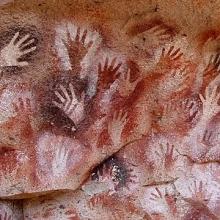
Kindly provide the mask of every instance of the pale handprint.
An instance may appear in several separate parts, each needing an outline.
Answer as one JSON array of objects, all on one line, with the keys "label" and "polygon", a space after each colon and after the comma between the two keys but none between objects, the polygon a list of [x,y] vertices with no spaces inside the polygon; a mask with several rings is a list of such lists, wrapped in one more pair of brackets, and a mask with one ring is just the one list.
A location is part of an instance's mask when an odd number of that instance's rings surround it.
[{"label": "pale handprint", "polygon": [[126,123],[127,123],[127,113],[124,113],[124,115],[122,110],[118,111],[120,112],[116,112],[114,113],[112,121],[109,122],[108,127],[108,132],[112,141],[113,145],[113,146],[118,147],[121,143],[121,138],[122,132]]},{"label": "pale handprint", "polygon": [[164,146],[162,145],[161,144],[160,152],[156,151],[156,153],[163,162],[163,165],[166,170],[171,170],[173,167],[175,162],[177,161],[178,157],[179,156],[174,156],[174,145],[170,146],[169,142],[168,144],[167,142],[166,149],[167,150],[164,150]]},{"label": "pale handprint", "polygon": [[202,181],[199,181],[199,183],[195,181],[194,182],[194,186],[192,183],[190,188],[189,186],[188,188],[191,194],[191,199],[193,199],[195,201],[201,202],[205,204],[207,204],[210,200],[212,196],[212,194],[210,193],[208,193],[207,189],[204,189],[204,186],[207,187],[206,183],[205,186]]},{"label": "pale handprint", "polygon": [[[83,92],[79,100],[77,98],[72,84],[70,82],[69,87],[69,89],[71,94],[70,96],[67,90],[64,86],[60,85],[60,90],[62,91],[63,95],[60,92],[56,91],[55,90],[55,94],[60,101],[60,103],[56,101],[53,101],[53,104],[65,113],[65,115],[71,119],[74,124],[73,128],[71,129],[74,131],[76,130],[76,126],[84,119],[85,115],[84,109],[85,107],[85,93]],[[63,96],[64,94],[64,98]]]},{"label": "pale handprint", "polygon": [[8,215],[6,211],[4,214],[0,214],[0,220],[12,220],[12,215]]},{"label": "pale handprint", "polygon": [[52,171],[54,176],[59,177],[65,175],[65,173],[67,169],[67,164],[69,156],[70,150],[63,146],[59,146],[61,147],[56,150],[54,159],[52,163]]},{"label": "pale handprint", "polygon": [[99,75],[98,82],[98,87],[101,88],[105,89],[109,88],[109,87],[115,80],[118,73],[119,68],[121,67],[122,63],[118,63],[116,58],[114,58],[111,60],[110,61],[108,57],[107,59],[106,57],[104,65],[100,64],[102,63],[99,63],[98,68],[98,77]]},{"label": "pale handprint", "polygon": [[152,38],[156,40],[160,43],[162,43],[166,41],[171,37],[170,33],[168,33],[168,29],[167,28],[162,26],[163,25],[156,25],[146,31],[145,33],[150,36],[148,37],[151,38]]},{"label": "pale handprint", "polygon": [[182,54],[180,49],[181,48],[179,48],[175,50],[173,49],[176,47],[172,46],[171,46],[168,51],[167,54],[165,48],[162,49],[162,53],[161,57],[164,59],[176,60],[183,56],[183,52]]},{"label": "pale handprint", "polygon": [[21,67],[29,65],[27,61],[19,61],[22,57],[23,56],[32,52],[36,50],[36,46],[30,47],[32,48],[26,48],[29,46],[33,43],[34,43],[34,39],[29,39],[30,37],[29,33],[19,40],[18,41],[19,33],[18,31],[14,36],[10,42],[6,47],[1,50],[0,54],[0,58],[1,66],[5,67],[14,66],[15,66]]},{"label": "pale handprint", "polygon": [[199,94],[200,100],[202,101],[203,107],[203,111],[202,115],[204,120],[207,121],[211,120],[214,116],[220,112],[220,105],[219,107],[218,102],[220,98],[220,92],[217,92],[217,86],[212,87],[214,88],[209,88],[209,86],[207,86],[205,92],[205,96],[204,96],[201,94]]},{"label": "pale handprint", "polygon": [[142,79],[142,77],[140,77],[133,82],[131,82],[130,68],[129,70],[128,68],[128,71],[126,73],[122,74],[121,75],[119,83],[119,94],[123,97],[128,97],[135,89],[137,85]]}]

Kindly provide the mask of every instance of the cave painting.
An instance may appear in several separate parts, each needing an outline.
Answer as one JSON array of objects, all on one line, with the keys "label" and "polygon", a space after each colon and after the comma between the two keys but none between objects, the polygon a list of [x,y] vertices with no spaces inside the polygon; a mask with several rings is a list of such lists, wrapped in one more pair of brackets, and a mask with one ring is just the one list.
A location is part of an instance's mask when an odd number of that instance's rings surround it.
[{"label": "cave painting", "polygon": [[125,219],[138,220],[175,220],[182,219],[215,220],[220,219],[220,123],[220,56],[219,51],[220,35],[217,29],[208,27],[192,30],[194,24],[185,24],[187,28],[177,24],[168,9],[170,20],[165,19],[162,14],[142,13],[122,20],[113,28],[114,20],[104,26],[98,16],[96,21],[74,17],[52,21],[39,22],[41,18],[36,15],[37,22],[15,26],[9,23],[2,33],[0,55],[1,88],[0,93],[0,220],[28,219],[121,220]]}]

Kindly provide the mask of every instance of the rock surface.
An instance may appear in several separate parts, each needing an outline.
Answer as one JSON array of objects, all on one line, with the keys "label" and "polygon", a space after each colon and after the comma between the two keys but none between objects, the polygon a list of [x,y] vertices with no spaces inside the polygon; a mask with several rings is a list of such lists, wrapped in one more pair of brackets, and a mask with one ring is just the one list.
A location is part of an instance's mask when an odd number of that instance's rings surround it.
[{"label": "rock surface", "polygon": [[142,219],[163,220],[213,220],[220,219],[220,35],[220,0],[209,1],[201,0],[188,1],[166,0],[80,0],[46,1],[26,0],[4,1],[0,2],[0,73],[0,192],[0,220],[23,219],[121,220],[125,219],[137,220]]}]

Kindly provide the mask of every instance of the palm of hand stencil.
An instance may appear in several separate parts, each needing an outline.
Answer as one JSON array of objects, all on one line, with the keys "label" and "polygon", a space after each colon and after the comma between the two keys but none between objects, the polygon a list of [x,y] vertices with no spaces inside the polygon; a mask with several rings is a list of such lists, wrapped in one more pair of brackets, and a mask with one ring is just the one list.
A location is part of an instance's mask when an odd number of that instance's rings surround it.
[{"label": "palm of hand stencil", "polygon": [[211,120],[214,116],[220,112],[220,107],[218,103],[218,102],[220,98],[220,92],[217,92],[218,87],[216,86],[215,85],[213,89],[212,87],[210,92],[208,85],[205,90],[205,94],[204,97],[201,93],[199,96],[203,105],[203,116],[204,120]]},{"label": "palm of hand stencil", "polygon": [[127,113],[123,113],[123,111],[121,110],[118,112],[116,112],[114,113],[112,121],[109,122],[108,127],[108,132],[112,141],[113,145],[114,146],[116,147],[120,145],[121,144],[121,140],[122,132],[126,123],[127,123]]},{"label": "palm of hand stencil", "polygon": [[60,102],[54,101],[52,101],[54,105],[64,112],[67,117],[71,119],[74,124],[73,128],[71,129],[74,131],[76,130],[76,126],[84,119],[85,115],[85,95],[84,91],[81,95],[80,99],[77,99],[74,89],[72,84],[70,82],[69,87],[70,95],[67,90],[64,86],[60,85],[59,87],[61,91],[62,92],[56,91],[55,90],[55,95],[56,95]]},{"label": "palm of hand stencil", "polygon": [[119,94],[123,97],[128,97],[135,89],[137,85],[142,79],[142,77],[138,77],[134,82],[131,82],[131,78],[130,69],[127,70],[129,71],[125,72],[127,73],[121,74],[119,81]]},{"label": "palm of hand stencil", "polygon": [[88,30],[84,30],[83,33],[80,28],[77,28],[77,31],[74,39],[72,39],[69,32],[67,34],[67,42],[64,42],[65,45],[67,49],[70,60],[71,68],[73,73],[75,74],[79,74],[81,71],[81,62],[88,52],[91,47],[93,43],[93,41],[86,42],[86,41],[88,37]]},{"label": "palm of hand stencil", "polygon": [[8,66],[8,67],[12,66],[16,66],[20,67],[27,66],[29,63],[26,61],[19,61],[23,56],[28,54],[36,50],[36,46],[35,46],[28,48],[30,45],[34,43],[34,39],[30,39],[30,35],[28,34],[23,37],[19,40],[18,41],[19,33],[18,31],[14,36],[10,42],[6,47],[1,50],[0,54],[1,62],[1,66],[5,67]]},{"label": "palm of hand stencil", "polygon": [[100,89],[108,89],[111,84],[115,81],[116,77],[119,73],[120,72],[118,72],[122,64],[123,63],[118,63],[116,58],[113,58],[111,61],[108,57],[107,59],[106,57],[104,65],[100,64],[102,63],[99,63],[98,68],[98,76],[99,74],[98,87]]},{"label": "palm of hand stencil", "polygon": [[58,146],[61,147],[56,150],[54,159],[52,163],[52,171],[54,176],[58,177],[62,176],[66,174],[67,166],[67,164],[70,152],[69,149],[68,150],[66,146]]}]

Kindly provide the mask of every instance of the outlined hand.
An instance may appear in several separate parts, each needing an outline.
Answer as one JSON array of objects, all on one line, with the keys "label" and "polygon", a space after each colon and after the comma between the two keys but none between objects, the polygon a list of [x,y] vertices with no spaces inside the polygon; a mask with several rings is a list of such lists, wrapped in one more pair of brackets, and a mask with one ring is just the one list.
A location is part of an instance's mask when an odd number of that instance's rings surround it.
[{"label": "outlined hand", "polygon": [[[57,91],[55,91],[55,95],[56,95],[60,102],[54,101],[52,101],[54,105],[64,112],[66,116],[70,118],[76,127],[84,118],[85,116],[84,110],[85,106],[85,95],[84,91],[81,95],[80,99],[77,98],[72,84],[70,82],[69,87],[70,95],[67,90],[64,86],[60,85],[59,87],[60,87],[61,92]],[[72,129],[73,131],[77,128],[73,127]]]},{"label": "outlined hand", "polygon": [[142,77],[138,77],[138,79],[137,79],[133,82],[131,82],[131,76],[130,72],[131,72],[129,68],[128,71],[125,73],[120,75],[119,82],[119,94],[123,97],[128,97],[135,89],[137,85],[142,79]]},{"label": "outlined hand", "polygon": [[74,39],[71,38],[69,30],[68,29],[67,38],[67,42],[64,42],[65,45],[67,49],[71,65],[71,67],[75,74],[79,74],[81,70],[81,68],[80,64],[83,59],[86,55],[93,44],[93,41],[86,42],[88,37],[88,29],[82,30],[78,27]]},{"label": "outlined hand", "polygon": [[[163,165],[166,170],[169,170],[173,168],[174,166],[174,164],[177,160],[178,158],[179,157],[174,155],[174,145],[169,145],[171,144],[167,143],[166,146],[161,145],[160,148],[160,152],[158,151],[156,151],[157,156],[159,157],[162,162],[163,160]],[[166,149],[163,148],[165,147]]]},{"label": "outlined hand", "polygon": [[36,50],[36,46],[35,46],[28,48],[33,42],[34,44],[34,39],[30,39],[30,34],[25,35],[25,36],[18,40],[19,36],[19,32],[17,32],[14,36],[10,42],[6,47],[1,50],[0,55],[0,56],[2,60],[2,66],[8,67],[13,66],[23,67],[28,65],[28,62],[26,61],[19,61],[22,57],[23,56],[32,52]]},{"label": "outlined hand", "polygon": [[218,102],[220,98],[220,92],[217,92],[217,86],[212,87],[214,88],[209,88],[209,86],[207,86],[205,92],[205,96],[204,96],[201,94],[199,94],[200,99],[203,105],[203,118],[207,120],[211,120],[214,116],[220,112],[220,107],[218,103]]},{"label": "outlined hand", "polygon": [[122,64],[117,62],[117,58],[116,57],[111,60],[107,57],[105,60],[105,61],[104,65],[100,63],[98,65],[98,87],[101,88],[105,89],[109,88],[109,87],[115,80],[119,70]]},{"label": "outlined hand", "polygon": [[190,187],[188,187],[188,188],[191,194],[191,198],[196,201],[203,202],[205,204],[207,204],[210,200],[212,196],[212,194],[208,193],[207,189],[203,188],[205,187],[209,187],[201,181],[197,182],[199,181],[194,181],[193,184],[192,183]]},{"label": "outlined hand", "polygon": [[155,193],[152,192],[150,198],[150,200],[155,201],[159,201],[157,200],[164,202],[163,200],[164,200],[163,196],[161,192],[158,188],[157,186],[155,189]]},{"label": "outlined hand", "polygon": [[123,112],[121,109],[119,112],[115,112],[113,116],[113,119],[109,122],[108,127],[108,132],[113,144],[113,146],[117,147],[118,146],[121,144],[121,138],[122,132],[126,123],[127,123],[127,113],[123,113]]},{"label": "outlined hand", "polygon": [[173,61],[179,60],[183,55],[183,53],[182,53],[180,48],[175,49],[174,45],[173,47],[172,45],[168,50],[167,52],[165,48],[162,49],[162,51],[158,64],[162,64],[163,65],[168,63],[168,64]]},{"label": "outlined hand", "polygon": [[[177,214],[177,206],[176,201],[178,197],[179,196],[177,192],[173,191],[172,193],[168,192],[168,190],[169,189],[165,188],[164,192],[163,192],[156,187],[154,192],[151,193],[150,200],[155,201],[159,203],[164,204],[167,209],[168,213],[169,219],[173,219]],[[176,219],[175,217],[174,219]]]}]

